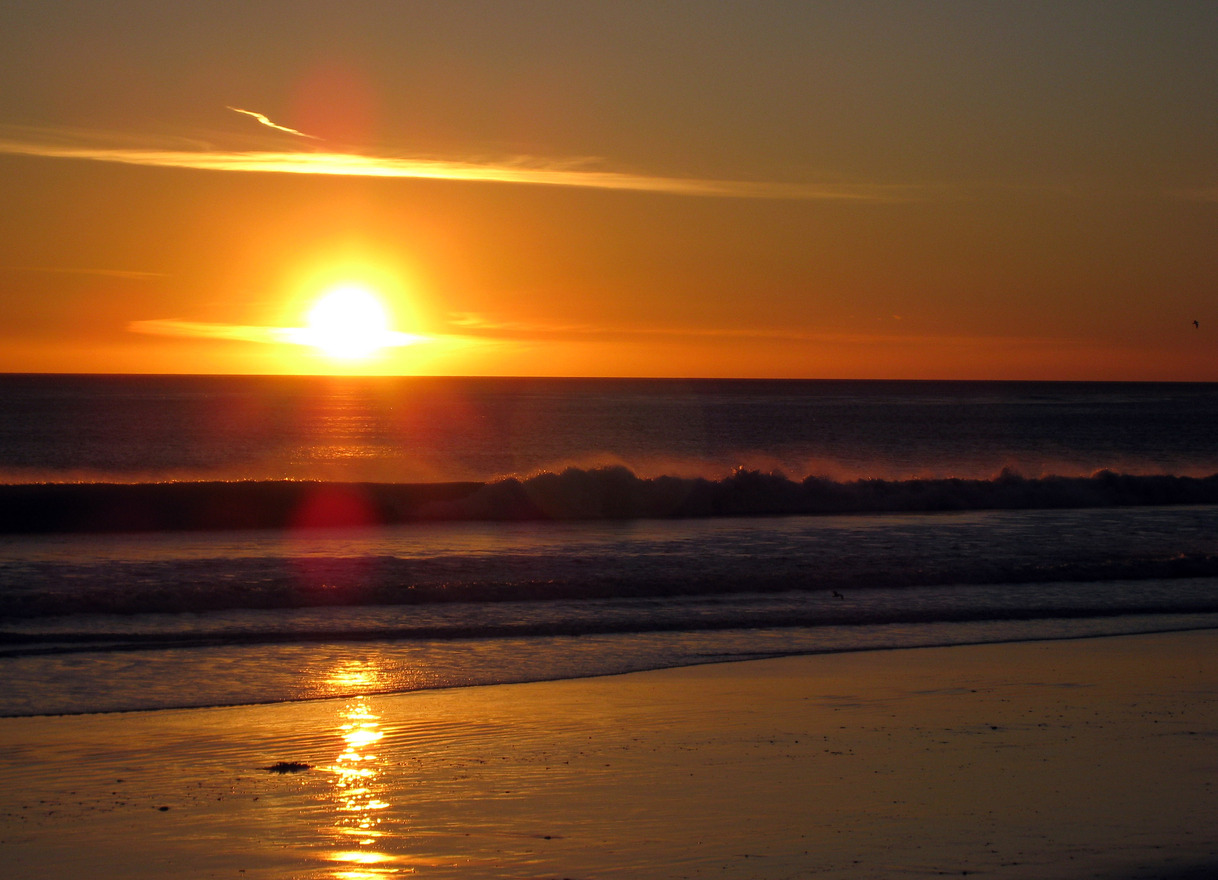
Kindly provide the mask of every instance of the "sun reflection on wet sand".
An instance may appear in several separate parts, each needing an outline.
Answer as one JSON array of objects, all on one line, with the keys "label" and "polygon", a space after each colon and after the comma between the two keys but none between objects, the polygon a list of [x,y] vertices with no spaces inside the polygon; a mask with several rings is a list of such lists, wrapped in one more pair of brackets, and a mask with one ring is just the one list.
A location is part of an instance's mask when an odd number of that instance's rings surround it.
[{"label": "sun reflection on wet sand", "polygon": [[[386,677],[386,668],[372,654],[316,666],[314,677],[318,692],[356,694],[314,705],[325,706],[324,741],[318,743],[317,760],[310,778],[300,780],[310,793],[310,809],[284,817],[289,822],[302,821],[299,841],[314,866],[309,880],[367,880],[423,872],[450,878],[471,870],[487,870],[486,876],[521,876],[521,865],[533,866],[540,857],[538,840],[552,850],[558,837],[536,829],[537,820],[519,815],[524,804],[536,804],[539,784],[550,793],[548,736],[552,723],[540,722],[544,737],[528,736],[522,745],[528,756],[516,761],[498,725],[488,720],[502,709],[493,697],[470,717],[467,703],[476,696],[468,690],[434,692],[405,701],[376,693]],[[494,805],[489,821],[485,811]]]},{"label": "sun reflection on wet sand", "polygon": [[[387,788],[379,779],[384,762],[375,749],[383,737],[379,716],[374,713],[367,697],[358,697],[342,706],[339,712],[339,734],[343,747],[328,770],[333,778],[331,794],[337,814],[331,831],[335,836],[336,849],[327,856],[329,860],[345,867],[333,876],[349,880],[384,876],[397,871],[386,866],[395,861],[394,857],[382,851],[378,844],[384,833],[380,828],[383,812],[388,809]],[[344,668],[335,672],[334,677],[350,683],[361,676],[361,670]],[[366,681],[375,680],[374,670],[366,673]]]}]

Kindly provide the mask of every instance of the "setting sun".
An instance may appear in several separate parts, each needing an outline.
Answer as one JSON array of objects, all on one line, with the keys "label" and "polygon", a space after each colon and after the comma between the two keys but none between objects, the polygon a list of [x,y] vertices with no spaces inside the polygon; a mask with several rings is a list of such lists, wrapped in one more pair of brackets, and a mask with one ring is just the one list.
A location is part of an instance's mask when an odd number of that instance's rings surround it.
[{"label": "setting sun", "polygon": [[385,309],[378,297],[365,287],[355,284],[342,284],[330,289],[319,298],[308,313],[307,330],[313,344],[331,357],[343,359],[360,359],[369,357],[394,342]]},{"label": "setting sun", "polygon": [[382,297],[369,286],[356,282],[341,282],[326,288],[308,310],[303,328],[289,330],[282,336],[294,343],[313,347],[328,358],[344,361],[358,361],[371,359],[387,348],[414,344],[423,341],[424,337],[398,332],[391,328],[391,319]]}]

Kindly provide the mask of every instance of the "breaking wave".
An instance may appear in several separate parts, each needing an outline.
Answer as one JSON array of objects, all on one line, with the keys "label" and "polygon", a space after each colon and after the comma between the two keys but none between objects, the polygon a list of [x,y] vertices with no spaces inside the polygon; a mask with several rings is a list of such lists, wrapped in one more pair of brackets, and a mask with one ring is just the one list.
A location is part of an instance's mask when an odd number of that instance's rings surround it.
[{"label": "breaking wave", "polygon": [[938,478],[836,480],[813,475],[798,481],[782,474],[740,469],[722,479],[669,476],[643,478],[621,465],[587,469],[575,468],[489,482],[414,484],[297,481],[33,484],[0,486],[0,531],[11,533],[157,531],[225,529],[344,527],[429,521],[541,521],[638,519],[1087,508],[1166,505],[1205,505],[1218,503],[1218,474],[1203,477],[1125,474],[1103,469],[1090,476],[1025,476],[1007,469],[990,479]]}]

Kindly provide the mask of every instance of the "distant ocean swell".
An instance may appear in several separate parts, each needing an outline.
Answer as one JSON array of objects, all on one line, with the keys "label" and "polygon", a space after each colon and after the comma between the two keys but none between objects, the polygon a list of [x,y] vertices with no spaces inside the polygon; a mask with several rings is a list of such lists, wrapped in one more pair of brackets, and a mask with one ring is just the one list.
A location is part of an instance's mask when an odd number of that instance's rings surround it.
[{"label": "distant ocean swell", "polygon": [[1218,473],[1207,477],[1125,474],[1103,469],[1088,477],[1049,476],[1026,477],[1007,469],[991,479],[932,478],[899,480],[867,479],[840,481],[814,476],[799,481],[779,474],[742,469],[721,480],[667,476],[641,479],[625,467],[611,466],[481,482],[418,484],[295,481],[120,483],[53,483],[0,485],[0,533],[163,531],[229,529],[344,527],[424,521],[529,521],[606,520],[993,510],[1021,510],[1218,504]]},{"label": "distant ocean swell", "polygon": [[[363,626],[293,626],[289,619],[264,630],[254,629],[133,631],[120,628],[42,631],[22,631],[19,627],[0,632],[0,658],[78,652],[147,650],[247,645],[395,641],[439,641],[571,637],[657,633],[706,633],[765,629],[778,630],[897,626],[912,627],[936,624],[999,623],[1131,618],[1136,617],[1218,615],[1218,599],[1172,600],[1114,603],[1110,594],[1101,602],[1014,607],[1014,602],[976,605],[968,608],[928,607],[888,607],[869,609],[852,606],[765,610],[735,606],[720,613],[691,618],[654,612],[597,616],[571,615],[569,609],[546,608],[538,620],[464,621],[438,621],[413,625],[402,621]],[[1218,625],[1218,619],[1193,622],[1180,628],[1203,628]]]},{"label": "distant ocean swell", "polygon": [[[812,593],[826,597],[836,590],[858,599],[864,590],[926,588],[948,585],[1000,586],[1009,589],[1013,603],[1008,608],[904,609],[898,617],[877,619],[875,607],[864,611],[848,602],[748,621],[747,625],[797,626],[975,619],[977,613],[1010,619],[1041,614],[1020,604],[1019,584],[1169,581],[1218,577],[1218,556],[1184,555],[1168,558],[1038,564],[999,559],[930,565],[898,554],[875,560],[819,565],[815,557],[791,562],[769,559],[763,568],[716,559],[705,565],[682,562],[640,575],[635,560],[621,565],[599,559],[596,574],[572,559],[494,559],[479,565],[466,561],[391,558],[200,560],[189,566],[181,562],[110,563],[97,567],[27,564],[20,573],[23,589],[0,598],[0,618],[11,621],[77,614],[166,614],[245,610],[280,610],[366,606],[403,607],[391,629],[400,637],[464,637],[490,635],[548,635],[625,631],[638,622],[612,620],[602,613],[569,629],[531,622],[469,628],[468,622],[427,624],[408,608],[473,603],[537,603],[543,605],[613,599],[621,601],[742,594]],[[1143,594],[1122,601],[1081,599],[1053,607],[1054,616],[1092,615],[1100,613],[1218,612],[1218,593],[1207,587],[1203,593],[1178,594],[1166,605]],[[743,625],[734,615],[717,621],[715,610],[688,617],[679,607],[660,629],[718,628]],[[526,577],[537,572],[556,575],[545,580]],[[659,612],[649,607],[646,617],[654,623]],[[56,589],[54,581],[69,583],[71,590]]]},{"label": "distant ocean swell", "polygon": [[[200,622],[189,617],[230,611],[273,616],[248,624],[260,632],[286,613],[296,620],[321,615],[309,628],[314,632],[341,630],[359,633],[381,628],[411,637],[612,632],[624,627],[701,629],[745,625],[787,626],[968,619],[977,614],[1011,618],[1045,615],[1218,612],[1218,557],[1214,543],[1218,506],[1191,505],[1059,510],[981,511],[922,514],[607,522],[403,525],[381,529],[231,532],[216,546],[210,537],[151,535],[98,540],[12,537],[12,559],[0,569],[0,619],[45,628],[36,622],[79,615],[169,615],[197,634]],[[355,619],[376,607],[375,623]],[[938,605],[935,590],[955,591]]]}]

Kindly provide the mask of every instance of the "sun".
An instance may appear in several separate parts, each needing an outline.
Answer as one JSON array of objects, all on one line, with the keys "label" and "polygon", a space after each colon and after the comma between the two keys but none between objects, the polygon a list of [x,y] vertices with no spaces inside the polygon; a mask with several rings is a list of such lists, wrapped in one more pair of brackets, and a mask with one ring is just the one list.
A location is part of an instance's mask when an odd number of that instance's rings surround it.
[{"label": "sun", "polygon": [[397,331],[391,307],[396,306],[410,310],[410,299],[400,284],[383,272],[338,273],[330,270],[325,278],[307,278],[289,307],[297,317],[297,325],[268,328],[268,338],[308,349],[310,354],[304,359],[292,354],[292,365],[299,370],[360,374],[376,371],[409,369],[418,360],[404,357],[400,350],[434,343],[434,337]]},{"label": "sun", "polygon": [[328,288],[316,301],[308,312],[304,340],[328,356],[340,360],[361,360],[371,358],[385,348],[402,344],[401,335],[391,331],[389,317],[381,300],[369,287],[356,283],[341,283]]}]

